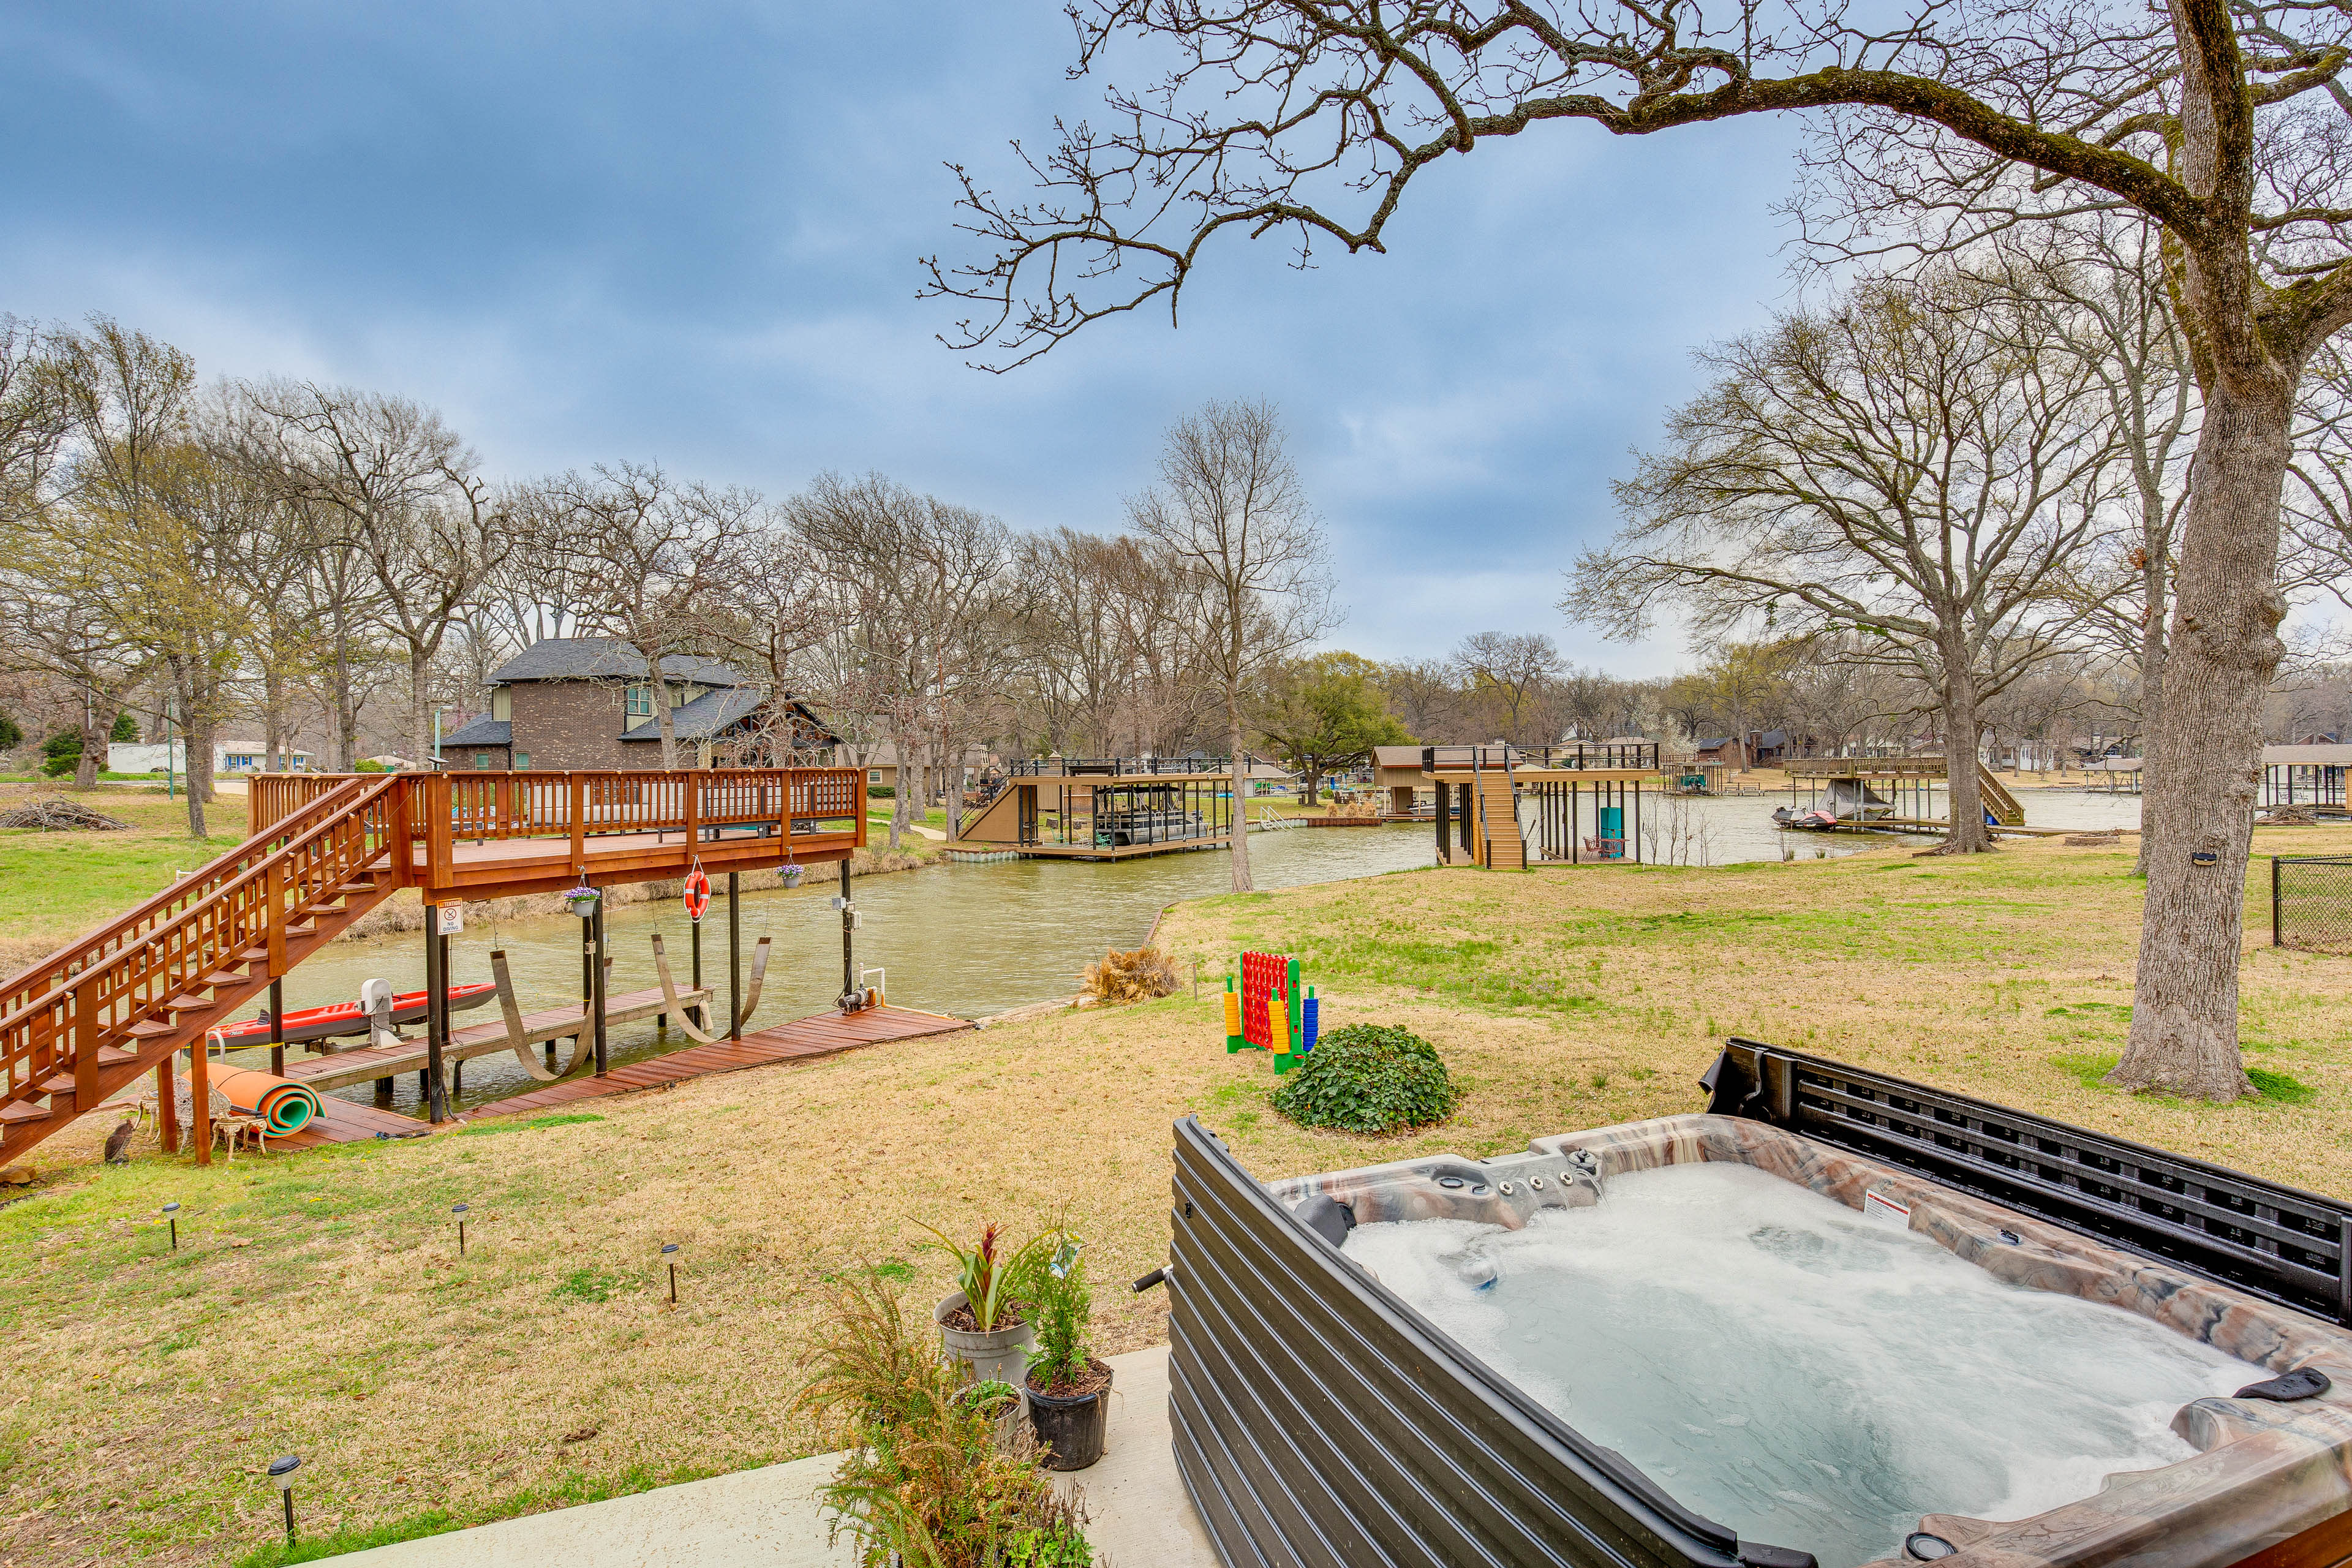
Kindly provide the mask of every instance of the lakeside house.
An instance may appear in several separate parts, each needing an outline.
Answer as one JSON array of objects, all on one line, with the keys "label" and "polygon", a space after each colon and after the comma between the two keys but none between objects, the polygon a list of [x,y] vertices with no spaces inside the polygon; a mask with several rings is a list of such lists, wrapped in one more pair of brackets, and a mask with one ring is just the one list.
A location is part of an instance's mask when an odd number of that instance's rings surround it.
[{"label": "lakeside house", "polygon": [[[272,767],[272,755],[261,740],[238,739],[215,742],[213,768],[215,775],[277,771],[307,772],[311,770],[312,752],[299,748],[284,747],[276,754],[276,766]],[[166,742],[110,742],[107,752],[106,770],[121,773],[186,773],[189,756],[184,738],[175,736]]]},{"label": "lakeside house", "polygon": [[650,770],[661,766],[659,703],[671,709],[675,736],[688,765],[704,767],[768,754],[803,756],[836,748],[840,738],[811,710],[795,697],[772,695],[758,681],[721,661],[693,656],[670,656],[661,660],[660,679],[651,679],[643,655],[616,638],[544,638],[502,664],[489,678],[491,710],[443,739],[440,765],[450,770]]}]

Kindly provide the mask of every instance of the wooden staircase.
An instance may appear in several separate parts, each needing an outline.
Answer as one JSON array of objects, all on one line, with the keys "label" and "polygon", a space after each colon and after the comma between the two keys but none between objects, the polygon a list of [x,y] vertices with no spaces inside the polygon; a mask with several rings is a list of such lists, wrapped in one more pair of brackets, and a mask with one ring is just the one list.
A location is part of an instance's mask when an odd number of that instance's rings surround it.
[{"label": "wooden staircase", "polygon": [[2021,805],[1980,762],[1978,768],[1979,788],[1984,806],[1991,812],[2000,826],[2017,827],[2025,826],[2025,816]]},{"label": "wooden staircase", "polygon": [[108,924],[0,984],[0,1164],[9,1164],[140,1076],[202,1040],[206,1029],[227,1022],[268,987],[410,879],[408,801],[401,774],[337,781],[208,865]]},{"label": "wooden staircase", "polygon": [[966,810],[960,818],[955,840],[1009,845],[1020,843],[1020,789],[1008,783],[985,801]]},{"label": "wooden staircase", "polygon": [[1474,813],[1478,862],[1492,869],[1525,869],[1526,849],[1516,805],[1516,794],[1508,762],[1497,767],[1474,767]]}]

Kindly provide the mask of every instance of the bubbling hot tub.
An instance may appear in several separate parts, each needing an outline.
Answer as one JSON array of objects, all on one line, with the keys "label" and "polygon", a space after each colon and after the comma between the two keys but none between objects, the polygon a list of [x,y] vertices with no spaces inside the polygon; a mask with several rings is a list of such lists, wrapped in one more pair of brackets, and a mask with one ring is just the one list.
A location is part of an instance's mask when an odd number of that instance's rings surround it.
[{"label": "bubbling hot tub", "polygon": [[[1222,1558],[1230,1564],[1612,1564],[1848,1568],[1876,1560],[2199,1568],[2246,1561],[2326,1563],[2352,1554],[2352,1334],[2315,1314],[2345,1273],[2342,1208],[2330,1201],[1814,1058],[1748,1048],[1715,1084],[1720,1113],[1679,1117],[1537,1140],[1526,1153],[1484,1161],[1425,1158],[1260,1185],[1191,1118],[1178,1126],[1170,1409],[1178,1466]],[[1802,1119],[1880,1159],[1773,1123]]]}]

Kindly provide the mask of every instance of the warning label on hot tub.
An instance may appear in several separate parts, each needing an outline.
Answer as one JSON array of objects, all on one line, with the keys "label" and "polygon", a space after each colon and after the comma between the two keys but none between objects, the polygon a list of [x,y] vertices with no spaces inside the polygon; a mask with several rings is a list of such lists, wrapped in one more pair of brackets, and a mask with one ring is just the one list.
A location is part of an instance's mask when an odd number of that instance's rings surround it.
[{"label": "warning label on hot tub", "polygon": [[1902,1228],[1908,1229],[1910,1213],[1909,1206],[1899,1200],[1871,1190],[1865,1194],[1863,1213],[1864,1217]]}]

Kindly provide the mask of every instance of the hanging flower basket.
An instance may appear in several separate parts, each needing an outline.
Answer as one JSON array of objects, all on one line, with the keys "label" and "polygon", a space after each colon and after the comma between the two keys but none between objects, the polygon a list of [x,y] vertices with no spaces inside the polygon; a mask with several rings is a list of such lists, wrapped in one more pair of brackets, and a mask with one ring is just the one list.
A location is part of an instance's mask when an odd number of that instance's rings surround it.
[{"label": "hanging flower basket", "polygon": [[567,913],[576,918],[588,919],[594,914],[601,898],[599,891],[586,884],[583,879],[583,883],[568,890],[563,896]]},{"label": "hanging flower basket", "polygon": [[788,889],[798,888],[802,879],[804,868],[796,863],[787,865],[782,868],[781,875],[783,887]]}]

